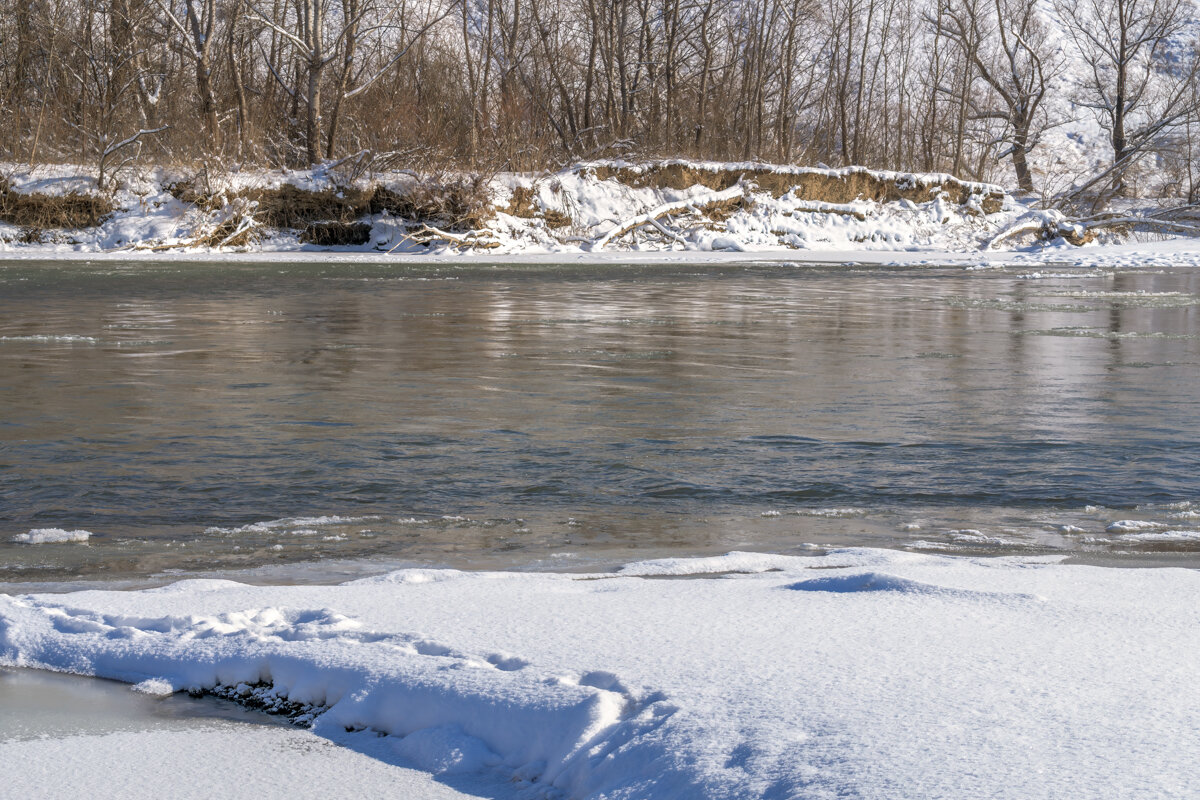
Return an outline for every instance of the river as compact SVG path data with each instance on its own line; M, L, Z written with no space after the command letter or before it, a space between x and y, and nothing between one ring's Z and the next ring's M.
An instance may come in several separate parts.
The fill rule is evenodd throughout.
M1065 270L1055 277L1025 275L1024 270L776 264L627 266L364 265L104 263L11 263L0 268L0 583L144 579L240 570L261 580L328 580L385 565L589 569L645 557L716 553L739 549L803 553L833 546L880 546L943 553L1068 555L1133 563L1200 563L1200 272ZM87 531L86 542L24 544L55 537L30 531Z

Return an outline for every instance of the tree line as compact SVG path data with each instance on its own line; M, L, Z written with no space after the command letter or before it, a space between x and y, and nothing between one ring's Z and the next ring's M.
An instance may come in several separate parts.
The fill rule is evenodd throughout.
M94 164L103 183L127 164L302 167L333 160L371 169L441 165L464 169L540 169L580 159L621 155L771 161L949 172L967 178L1012 180L1021 190L1102 195L1156 190L1196 199L1199 191L1196 46L1186 35L1196 12L1191 0L0 0L0 158L15 163L66 162ZM1053 163L1054 154L1042 152L1048 130L1091 129L1106 143L1104 162L1087 175L1056 176L1036 165Z

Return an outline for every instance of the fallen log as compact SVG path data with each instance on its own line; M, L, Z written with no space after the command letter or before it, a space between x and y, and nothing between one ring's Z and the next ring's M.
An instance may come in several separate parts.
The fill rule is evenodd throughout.
M481 249L492 249L500 246L500 242L496 240L494 232L486 229L468 231L460 234L451 233L424 223L421 228L406 235L397 242L388 250L389 255L406 242L411 241L417 244L428 245L436 241L441 240L460 248Z
M1094 233L1089 237L1088 230L1081 225L1069 222L1057 211L1043 211L1026 213L1012 225L997 234L985 245L984 250L992 250L1003 242L1024 234L1032 233L1043 239L1052 239L1060 237L1075 245L1082 245L1094 238Z
M643 226L651 226L677 241L684 241L680 234L670 231L658 221L661 217L684 211L700 212L698 206L732 200L744 194L743 186L739 184L724 190L707 195L664 204L648 212L621 223L595 241L592 249L596 251L601 250L612 241Z

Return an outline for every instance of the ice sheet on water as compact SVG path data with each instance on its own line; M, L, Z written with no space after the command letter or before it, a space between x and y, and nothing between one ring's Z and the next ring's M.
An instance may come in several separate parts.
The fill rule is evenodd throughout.
M1160 530L1168 527L1166 524L1149 520L1129 519L1114 521L1106 527L1106 531L1112 533L1126 533L1138 531Z
M295 535L315 535L319 533L315 528L357 524L380 520L378 516L352 516L324 515L313 517L293 517L250 523L245 525L227 528L214 526L206 528L204 532L208 534L217 534L232 535L248 533L267 533L277 531L287 531Z
M78 543L87 542L93 534L88 531L80 529L70 531L57 528L45 528L41 529L33 529L23 534L18 534L10 540L15 543L26 544Z
M1200 531L1190 530L1164 530L1152 532L1123 534L1117 538L1122 541L1135 542L1185 543L1190 542L1200 542Z
M855 507L832 507L828 508L816 508L798 509L794 513L801 516L806 516L830 518L852 518L866 516L868 512L864 509Z

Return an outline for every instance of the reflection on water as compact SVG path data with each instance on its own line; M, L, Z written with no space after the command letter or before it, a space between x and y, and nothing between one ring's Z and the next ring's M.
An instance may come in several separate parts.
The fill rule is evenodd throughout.
M69 265L6 265L0 279L0 581L241 567L316 558L376 558L469 565L564 564L741 547L796 551L813 544L867 544L975 552L1106 551L1199 551L1200 531L1200 421L1195 402L1200 385L1200 273L1092 274L1038 281L1000 272L789 267L462 267L137 265L116 269ZM92 531L88 544L13 545L11 536L46 527ZM1136 531L1107 528L1129 517L1157 525Z

